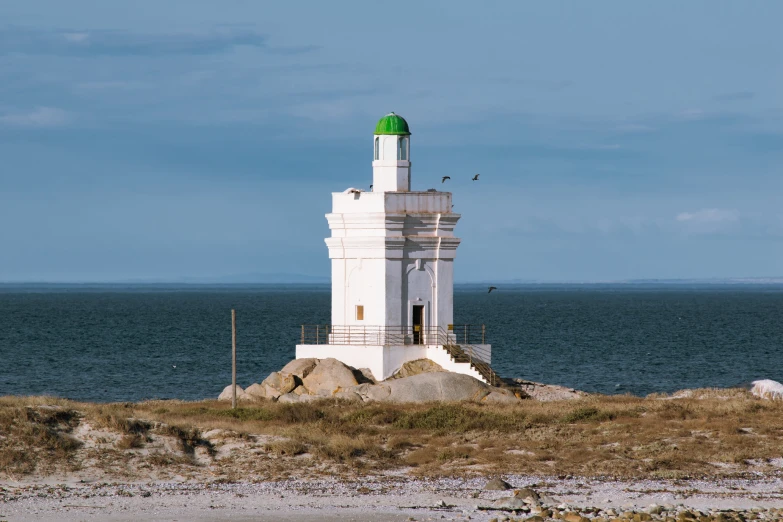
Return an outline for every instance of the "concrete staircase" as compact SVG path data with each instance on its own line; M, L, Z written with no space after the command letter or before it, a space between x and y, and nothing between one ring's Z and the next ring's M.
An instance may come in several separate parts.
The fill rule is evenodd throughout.
M503 383L499 375L493 370L489 364L474 356L474 347L467 345L458 345L448 344L442 346L449 354L452 360L457 363L467 363L481 375L486 383L492 386L500 387Z

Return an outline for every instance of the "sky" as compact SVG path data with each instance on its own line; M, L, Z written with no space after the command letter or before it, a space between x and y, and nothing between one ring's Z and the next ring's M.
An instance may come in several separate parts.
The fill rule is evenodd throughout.
M404 116L411 126L412 189L438 188L444 174L461 218L455 233L462 238L455 266L455 280L611 281L632 279L783 277L783 52L783 3L773 1L597 2L338 1L334 2L179 1L42 0L0 3L0 282L55 281L181 280L277 273L329 276L326 219L332 192L371 184L372 132L378 119L390 110Z

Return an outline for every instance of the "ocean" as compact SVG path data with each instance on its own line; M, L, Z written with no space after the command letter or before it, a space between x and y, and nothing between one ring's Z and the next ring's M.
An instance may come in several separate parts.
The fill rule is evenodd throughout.
M153 398L195 400L216 397L231 380L231 348L230 309L237 310L238 383L243 387L262 380L294 357L301 324L327 324L330 319L330 290L328 285L189 286L142 285L4 285L0 287L0 395L47 395L87 401L136 401ZM455 324L486 324L487 339L493 346L493 367L503 377L516 377L608 394L670 392L686 388L743 386L756 379L766 378L783 381L783 286L727 286L532 285L504 286L488 295L485 285L457 285L454 298Z

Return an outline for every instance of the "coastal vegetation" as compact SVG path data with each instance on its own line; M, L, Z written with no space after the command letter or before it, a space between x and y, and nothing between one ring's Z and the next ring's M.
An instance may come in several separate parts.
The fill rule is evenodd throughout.
M575 400L544 402L525 400L517 404L435 403L416 404L360 403L332 399L288 404L263 400L233 409L223 401L153 401L137 403L83 403L43 397L0 397L0 479L59 475L151 479L175 476L223 481L303 478L331 474L354 476L402 470L416 476L446 476L512 473L628 478L651 477L677 479L740 476L751 473L780 471L783 466L783 401L761 400L740 389L724 390L694 390L667 396L589 396Z

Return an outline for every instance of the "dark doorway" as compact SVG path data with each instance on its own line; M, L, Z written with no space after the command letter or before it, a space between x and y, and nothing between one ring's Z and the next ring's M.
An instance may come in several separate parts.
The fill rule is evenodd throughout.
M412 309L413 335L413 344L423 344L424 337L423 334L424 305L413 305Z

